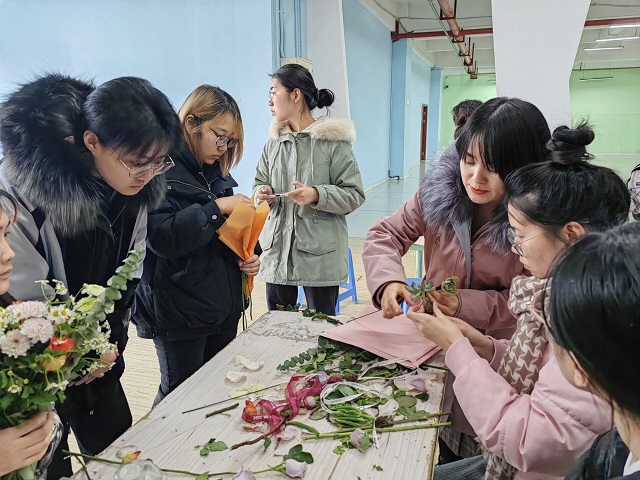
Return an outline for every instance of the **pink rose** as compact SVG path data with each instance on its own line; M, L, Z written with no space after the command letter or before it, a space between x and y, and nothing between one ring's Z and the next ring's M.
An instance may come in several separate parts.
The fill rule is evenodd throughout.
M305 474L307 469L307 463L297 461L292 459L288 459L285 463L285 473L288 477L293 478L303 478Z

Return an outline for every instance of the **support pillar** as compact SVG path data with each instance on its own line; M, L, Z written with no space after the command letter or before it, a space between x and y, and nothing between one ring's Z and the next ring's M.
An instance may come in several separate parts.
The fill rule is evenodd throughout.
M562 124L571 125L571 115L569 85L569 80L584 26L590 1L586 0L564 0L560 3L556 0L492 0L492 9L497 92L498 96L508 96L521 98L535 104L545 116L551 129Z

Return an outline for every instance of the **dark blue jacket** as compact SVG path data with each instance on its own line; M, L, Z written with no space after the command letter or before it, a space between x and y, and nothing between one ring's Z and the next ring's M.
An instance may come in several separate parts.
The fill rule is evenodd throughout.
M565 478L567 480L615 480L619 479L640 480L640 472L624 476L623 472L625 464L629 455L629 450L622 440L616 428L613 429L597 438L590 449L580 459L573 469Z
M215 202L216 198L234 195L232 188L238 185L230 175L222 176L219 164L201 166L185 142L172 155L175 166L166 173L167 189L166 196L160 207L150 213L148 224L147 253L142 280L137 290L133 319L141 336L155 335L167 339L186 339L216 333L224 322L232 317L240 318L243 310L242 279L237 256L218 239L217 231L226 220Z

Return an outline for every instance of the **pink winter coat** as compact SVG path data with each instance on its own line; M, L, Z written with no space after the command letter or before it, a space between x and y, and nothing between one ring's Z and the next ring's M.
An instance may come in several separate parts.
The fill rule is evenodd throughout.
M600 399L571 385L564 377L560 370L549 344L545 350L538 378L531 393L520 395L496 371L507 345L507 340L493 340L497 350L491 364L477 355L467 338L461 338L448 349L445 358L446 364L454 375L453 388L456 400L453 415L454 428L469 434L473 433L464 427L465 419L457 410L458 404L478 438L489 450L503 458L517 469L516 479L562 479L578 459L589 447L597 435L609 430L612 425L610 408Z
M367 283L375 306L380 307L381 289L389 282L406 282L407 278L401 259L418 239L424 235L424 254L425 276L437 285L448 277L458 276L460 280L458 285L460 305L455 316L464 320L473 326L496 338L510 338L514 330L515 320L507 308L507 300L512 279L523 272L523 267L516 255L511 252L506 236L506 215L499 221L494 221L484 226L471 238L470 232L473 213L473 205L466 194L460 178L459 157L454 147L450 145L431 166L417 194L390 216L381 218L368 232L363 249L363 258Z

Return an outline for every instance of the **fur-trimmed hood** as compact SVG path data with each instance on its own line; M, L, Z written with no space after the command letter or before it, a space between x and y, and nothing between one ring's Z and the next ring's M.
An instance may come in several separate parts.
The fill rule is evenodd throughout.
M344 141L351 144L355 141L356 135L355 127L352 121L344 119L331 119L325 116L321 116L313 123L302 132L308 133L313 140L340 141ZM278 122L274 120L271 123L269 130L270 137L277 140L282 134L293 133L290 128L288 122Z
M444 149L439 156L430 166L419 188L419 196L425 224L448 228L452 228L456 224L465 224L470 226L473 218L473 204L466 193L461 177L460 168L460 159L454 143ZM507 238L507 217L504 213L504 206L501 204L495 213L494 218L489 226L488 239L488 244L493 251L507 251L511 248Z
M100 213L104 211L106 203L105 192L109 191L105 183L96 173L92 155L84 146L82 138L85 129L82 108L84 101L95 88L94 84L57 74L51 74L24 85L10 96L0 107L0 141L3 147L3 168L5 180L30 202L45 213L57 231L66 236L74 236L97 226ZM141 206L154 207L159 203L165 190L163 176L157 176L139 193L132 197L127 208L138 210Z

